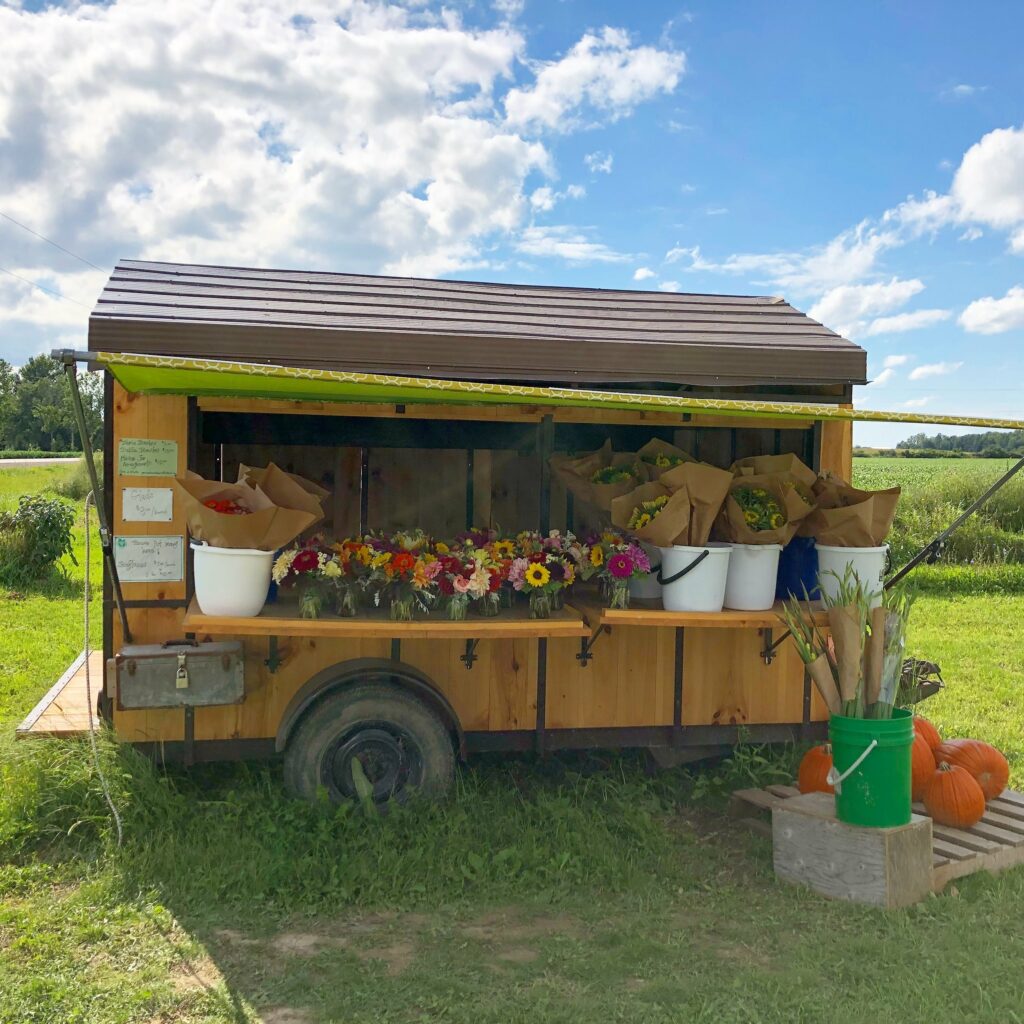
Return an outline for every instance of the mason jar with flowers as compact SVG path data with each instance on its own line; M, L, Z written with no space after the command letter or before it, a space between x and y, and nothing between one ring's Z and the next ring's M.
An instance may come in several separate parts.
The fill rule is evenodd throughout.
M651 571L650 561L646 553L636 541L609 545L600 572L605 582L605 591L610 609L625 609L629 607L629 583L631 579L643 577Z

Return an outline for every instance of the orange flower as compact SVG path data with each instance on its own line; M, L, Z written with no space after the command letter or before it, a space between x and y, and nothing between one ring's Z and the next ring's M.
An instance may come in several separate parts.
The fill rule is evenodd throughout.
M415 568L416 561L415 557L409 553L403 551L395 554L392 558L390 567L393 573L400 574L411 571Z

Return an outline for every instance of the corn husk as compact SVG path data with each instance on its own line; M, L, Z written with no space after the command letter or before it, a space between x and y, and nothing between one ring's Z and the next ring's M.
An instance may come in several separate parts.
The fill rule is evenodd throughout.
M806 665L806 669L831 714L840 714L842 706L840 695L828 658L824 655L820 656Z

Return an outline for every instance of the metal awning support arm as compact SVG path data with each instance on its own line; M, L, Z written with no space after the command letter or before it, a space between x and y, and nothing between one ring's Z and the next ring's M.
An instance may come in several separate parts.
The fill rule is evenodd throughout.
M1023 457L1000 478L995 482L942 532L920 551L897 572L885 582L885 588L891 587L900 581L923 562L933 562L948 538L957 529L1019 472L1024 468L1024 459Z
M84 456L92 490L96 499L94 503L99 521L99 532L106 570L112 585L112 589L121 624L124 641L131 642L132 637L124 604L124 600L113 551L113 538L106 518L105 503L96 471L94 456L77 379L77 361L84 355L70 350L57 350L50 354L63 363L69 382L73 407L81 439Z

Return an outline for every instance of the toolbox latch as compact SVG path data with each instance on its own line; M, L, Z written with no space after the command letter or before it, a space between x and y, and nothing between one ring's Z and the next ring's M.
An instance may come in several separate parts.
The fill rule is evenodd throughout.
M188 688L189 684L188 672L186 662L186 652L179 652L177 655L177 668L175 680L176 689L183 689Z

